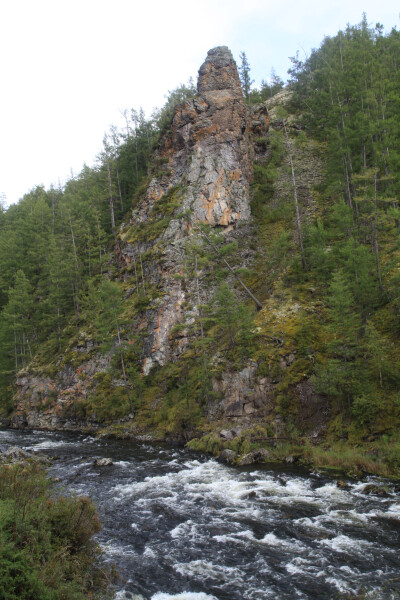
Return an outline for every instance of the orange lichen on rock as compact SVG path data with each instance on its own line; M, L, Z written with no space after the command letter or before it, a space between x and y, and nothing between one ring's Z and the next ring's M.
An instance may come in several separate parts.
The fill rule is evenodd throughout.
M231 179L234 181L238 182L241 180L242 176L242 172L240 168L236 168L235 170L230 173Z

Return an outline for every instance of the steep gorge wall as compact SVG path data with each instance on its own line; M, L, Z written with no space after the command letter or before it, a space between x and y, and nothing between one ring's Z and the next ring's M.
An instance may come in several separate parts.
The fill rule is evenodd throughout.
M209 299L210 289L189 278L183 277L188 242L200 238L196 225L204 223L223 233L227 242L238 242L241 265L251 264L256 254L250 242L254 240L254 225L252 216L250 187L254 161L267 151L266 137L269 127L267 104L245 107L236 65L227 47L211 49L199 71L198 94L177 107L170 129L164 136L157 151L155 172L143 197L133 209L130 222L122 226L117 238L115 254L119 277L123 280L136 280L146 291L148 303L134 321L129 335L133 338L143 334L142 364L143 374L151 377L152 369L177 361L190 345L190 335L184 327L176 337L170 333L177 324L190 324L198 316L198 306ZM53 429L95 429L100 425L95 416L79 418L79 404L92 394L99 374L106 372L111 362L111 355L101 356L83 330L66 354L57 359L58 370L55 376L32 372L21 373L18 380L17 407L12 423L16 428L24 426ZM251 361L239 371L228 370L212 382L217 399L210 402L207 408L207 418L211 421L230 420L244 425L259 422L273 413L276 378L257 374L257 362ZM313 406L313 388L305 381L299 388L298 394L308 406ZM290 348L283 351L280 360L282 370L291 365L296 357ZM268 320L276 307L270 302L267 310L260 311L260 322ZM135 432L135 417L128 414L124 419ZM127 291L126 298L134 297L138 290L133 287ZM310 173L306 173L305 180L313 181ZM314 165L311 169L315 176L319 170ZM157 398L152 409L157 410ZM306 184L304 193L310 195ZM115 387L123 382L114 381Z
M250 187L254 154L249 123L255 120L265 136L268 126L266 110L260 109L253 119L248 118L236 66L231 53L225 46L211 49L204 63L199 70L198 93L196 97L185 102L177 108L170 131L163 140L157 155L161 160L160 173L151 180L144 200L133 213L130 227L121 233L118 254L121 266L139 265L145 253L158 248L157 264L152 264L145 274L146 282L157 285L162 296L154 310L147 313L145 326L148 332L147 344L147 355L144 362L144 373L148 374L155 364L164 365L171 357L169 335L172 327L183 320L186 301L194 297L194 290L186 285L184 290L181 282L177 276L181 273L186 245L189 238L196 234L196 224L203 223L222 229L227 237L238 223L244 224L250 222ZM174 188L177 207L162 234L154 240L142 239L137 240L138 231L152 221L158 204L162 205L163 200ZM183 339L178 352L187 347Z

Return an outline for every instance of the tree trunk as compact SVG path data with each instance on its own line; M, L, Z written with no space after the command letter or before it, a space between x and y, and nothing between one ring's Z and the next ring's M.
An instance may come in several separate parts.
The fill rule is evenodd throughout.
M290 145L290 143L286 127L286 123L284 119L283 121L285 134L288 152L291 169L293 189L294 199L296 214L296 221L299 240L300 249L301 255L301 259L303 270L306 270L306 263L304 253L303 241L302 234L301 221L298 200L297 193L297 189L294 168L292 155Z
M113 235L115 232L115 222L114 209L114 205L112 191L112 187L111 174L109 161L107 159L107 171L108 181L109 191L110 199L109 197L110 205L111 223L112 231Z

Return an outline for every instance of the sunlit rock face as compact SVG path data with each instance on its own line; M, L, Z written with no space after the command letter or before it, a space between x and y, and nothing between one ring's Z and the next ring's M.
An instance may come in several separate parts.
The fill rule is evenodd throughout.
M194 296L189 283L182 289L181 281L175 276L181 272L188 237L194 234L196 224L203 223L222 228L227 234L239 222L250 221L249 185L251 180L254 151L250 139L253 134L253 114L247 115L236 64L230 51L225 45L209 50L206 59L200 68L197 87L198 92L195 97L180 104L176 109L170 129L165 135L157 152L159 161L156 176L151 180L144 199L133 212L131 224L139 227L151 221L155 209L173 189L178 189L179 205L159 239L163 248L162 259L145 275L149 282L157 285L164 292L156 308L147 311L144 326L148 333L143 370L146 375L156 364L163 365L186 349L187 338L183 335L178 348L171 352L170 329L177 323L191 318L184 306ZM119 259L127 264L134 259L138 265L140 260L139 252L145 253L155 246L151 244L122 244L119 249ZM256 114L267 129L268 125L266 116Z
M191 223L201 222L216 226L229 226L240 220L248 220L250 216L249 187L252 169L252 152L248 137L246 123L246 112L236 64L229 49L225 45L210 50L204 63L200 68L197 88L199 94L193 99L187 101L177 108L173 121L171 134L166 139L161 154L168 159L171 176L169 186L181 182L186 185L183 201L184 210L191 211Z

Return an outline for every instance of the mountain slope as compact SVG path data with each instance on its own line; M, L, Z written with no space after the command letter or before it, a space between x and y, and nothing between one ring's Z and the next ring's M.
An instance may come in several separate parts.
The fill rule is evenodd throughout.
M393 319L398 295L398 281L393 273L398 254L396 182L389 171L381 173L367 164L378 165L371 146L358 166L351 153L358 151L355 133L350 134L338 111L336 138L326 124L325 133L309 111L309 97L319 99L312 86L320 86L322 74L312 76L315 58L297 68L292 86L263 103L245 106L235 62L226 46L211 50L199 71L197 94L178 105L156 148L149 177L135 193L132 212L118 230L111 262L87 285L79 301L79 312L67 328L71 336L61 352L46 353L45 346L19 374L13 426L100 430L117 435L191 441L192 446L217 452L229 446L241 456L262 445L278 457L294 451L323 464L337 460L328 453L317 457L317 444L364 445L363 457L352 458L369 471L385 472L381 455L392 471L398 469L398 362L400 347ZM347 37L348 53L358 41L362 25ZM391 435L393 454L385 447ZM373 449L367 468L364 457ZM338 72L337 77L347 78L347 71Z

